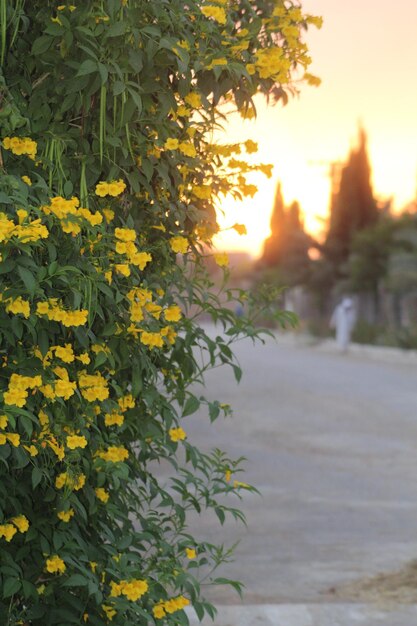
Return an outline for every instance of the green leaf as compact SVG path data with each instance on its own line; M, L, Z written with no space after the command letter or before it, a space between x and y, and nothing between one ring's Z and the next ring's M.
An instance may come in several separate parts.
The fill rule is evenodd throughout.
M72 574L63 584L64 587L72 587L87 586L89 581L86 577L81 574Z
M76 77L87 75L98 71L98 64L94 61L90 59L86 59L88 60L83 61L79 67Z
M107 29L106 34L107 37L114 37L122 35L126 32L127 28L127 24L125 22L119 21L121 22L116 22L114 23Z
M12 204L13 202L11 198L5 193L4 192L0 192L0 203L5 204Z
M38 486L41 481L43 476L43 472L36 466L34 466L32 470L31 478L32 482L32 486L34 490L37 486Z
M196 412L200 406L200 401L197 397L193 396L190 396L187 400L184 407L183 411L182 416L185 417Z
M15 594L21 587L21 581L17 578L7 578L4 583L3 588L3 598L7 598Z
M21 266L18 266L18 272L30 296L33 297L35 293L37 286L37 282L33 274L27 269Z
M51 45L54 40L51 36L47 35L42 35L35 40L32 46L31 53L35 56L41 55L49 49Z

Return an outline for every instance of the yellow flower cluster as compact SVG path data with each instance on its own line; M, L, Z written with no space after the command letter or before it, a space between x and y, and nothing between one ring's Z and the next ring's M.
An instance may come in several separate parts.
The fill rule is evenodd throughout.
M106 413L104 417L104 421L106 426L111 426L116 425L120 426L123 425L124 421L124 416L120 413L114 410L110 413Z
M160 332L156 332L142 331L140 335L140 340L142 344L151 348L157 347L158 348L162 348L164 344L163 338Z
M229 263L229 258L227 252L222 252L224 253L218 253L214 254L214 259L216 263L219 267L223 267L221 266L227 267Z
M14 447L18 447L20 444L20 435L17 433L0 433L0 445L4 445L8 442L10 442Z
M46 226L42 225L40 219L34 220L23 225L20 224L16 225L13 221L9 219L5 213L0 212L0 242L7 243L12 237L16 237L20 242L25 243L34 242L48 237L49 232Z
M2 142L3 146L6 150L10 150L13 154L18 155L26 155L33 160L35 159L37 150L37 143L33 140L27 137L20 138L18 137L5 137Z
M0 525L0 538L3 537L5 538L6 542L10 542L18 530L21 533L26 533L29 528L29 522L25 515L20 515L15 517L11 518L10 522L5 524Z
M47 384L42 386L40 390L46 398L54 400L58 397L68 400L75 392L76 388L76 383L69 380L69 375L66 369L62 367L55 367L53 371L58 377L53 384Z
M123 580L118 583L112 581L110 584L111 588L110 597L118 597L121 595L125 595L128 600L135 602L148 591L148 584L145 580L137 579L132 579L128 580Z
M196 185L192 187L192 194L196 197L203 200L206 199L208 200L211 199L212 193L212 189L211 185L207 185L201 186Z
M220 24L226 24L226 13L224 8L216 6L210 5L206 5L201 8L202 14L206 17L211 18Z
M14 405L22 408L26 403L28 396L28 389L36 389L42 386L42 379L40 375L37 375L33 377L16 374L12 374L9 381L8 390L4 394L4 403L7 405Z
M259 74L260 78L271 78L277 81L285 82L288 77L288 72L290 68L290 61L285 57L283 48L277 46L272 48L266 48L259 50L256 54L256 59L253 67ZM251 66L247 66L248 72L251 73Z
M84 448L87 446L87 439L83 436L73 435L69 435L67 438L67 446L69 449Z
M111 462L115 463L117 462L121 462L127 459L129 455L128 450L123 446L111 446L105 451L97 452L97 456L107 462Z
M172 305L170 306L164 310L164 316L166 320L166 321L175 322L180 321L180 320L182 316L180 307L177 305Z
M83 220L87 221L91 226L96 226L102 223L103 217L100 212L93 213L87 209L79 206L80 202L78 198L74 197L68 200L60 196L58 196L51 199L50 204L40 207L46 215L52 214L60 220L60 224L63 232L75 236L81 232L81 227L83 224Z
M191 92L186 95L184 99L187 104L194 108L199 108L201 105L201 97L199 93L195 92Z
M75 477L70 476L67 472L64 472L59 474L56 478L55 483L56 488L61 489L67 487L68 489L77 491L83 488L85 484L86 480L86 476L82 473Z
M55 573L62 574L66 571L66 566L63 560L58 555L54 555L46 559L46 563L45 567L46 571L50 573Z
M139 252L134 242L136 238L136 233L133 229L121 228L116 228L115 230L116 244L115 249L117 253L126 255L129 263L138 267L142 271L148 263L152 261L152 255L146 252ZM130 275L130 268L125 264L116 264L115 267L117 271L123 275L128 276Z
M190 604L189 600L181 595L166 601L161 600L152 608L153 614L156 619L160 619L166 616L166 614L171 614L175 612L183 609Z
M100 373L92 375L93 374L88 374L83 369L78 376L78 383L82 396L89 402L93 402L97 400L103 401L109 397L109 393L108 384L105 378Z
M95 491L96 496L99 500L105 504L106 504L109 499L109 493L103 488L96 488Z
M187 436L185 431L180 427L176 427L178 428L171 428L169 431L169 436L172 442L177 442L181 440L185 440Z
M88 316L88 310L65 310L56 298L51 298L46 301L37 303L36 311L37 315L46 317L50 320L62 323L65 327L80 326L86 324Z
M0 301L4 301L6 312L16 314L21 314L27 319L30 315L30 305L29 301L25 300L20 296L16 298L8 298L3 300L0 293Z
M57 517L62 521L66 523L68 523L74 515L75 512L74 511L71 507L69 510L65 511L60 511L57 513Z
M103 604L101 606L103 610L106 615L106 617L110 622L116 614L117 613L115 609L111 606Z
M109 182L101 181L96 185L95 192L99 197L104 197L108 195L114 197L118 196L124 192L126 188L126 185L122 179L116 180Z
M132 395L131 394L127 394L127 395L121 397L117 401L121 411L124 412L135 407L135 401Z
M189 242L188 241L185 237L181 236L175 236L171 238L170 237L169 243L171 248L174 253L179 253L186 254L188 249Z

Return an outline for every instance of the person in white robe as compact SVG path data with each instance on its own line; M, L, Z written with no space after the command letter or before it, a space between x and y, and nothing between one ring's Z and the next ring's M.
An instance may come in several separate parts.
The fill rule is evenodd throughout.
M330 321L330 327L336 329L336 343L342 352L346 352L350 343L352 332L356 319L356 312L352 298L345 296L339 304L335 308Z

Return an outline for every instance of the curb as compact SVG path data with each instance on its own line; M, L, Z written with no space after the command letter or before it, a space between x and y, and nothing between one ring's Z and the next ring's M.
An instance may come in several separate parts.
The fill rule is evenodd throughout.
M321 352L340 354L343 356L354 356L365 357L374 360L398 364L417 365L417 350L407 350L399 348L382 346L377 346L366 344L351 343L349 347L346 355L343 355L336 343L334 339L318 339L310 335L291 333L283 333L278 331L274 333L278 343L299 347L308 347Z
M206 617L201 623L192 610L187 611L191 626L251 626L371 626L411 626L417 623L417 605L391 605L387 604L383 606L367 604L345 604L319 604L243 605L217 606L217 615L214 621Z

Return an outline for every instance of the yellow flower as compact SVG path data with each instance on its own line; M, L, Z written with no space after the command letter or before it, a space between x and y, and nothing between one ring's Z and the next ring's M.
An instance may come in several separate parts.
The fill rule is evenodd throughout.
M126 185L122 179L114 180L109 183L105 181L101 181L96 185L95 192L99 197L104 197L108 195L115 197L119 195L125 191Z
M107 619L111 622L113 618L116 614L117 613L115 609L108 605L102 604L101 606L106 615Z
M24 175L22 176L21 177L22 181L26 183L29 186L33 185L32 184L32 182L28 175Z
M33 445L28 446L24 445L24 449L29 453L31 457L34 457L38 455L38 449Z
M103 488L96 488L95 491L96 497L101 501L106 504L108 502L109 498L110 497L108 492Z
M112 462L114 463L123 461L127 459L129 455L128 451L125 447L121 446L110 446L106 451L98 452L97 455L98 456L107 462Z
M177 442L181 440L185 440L187 436L185 431L180 427L176 427L178 428L171 428L169 431L169 436L172 442Z
M186 155L187 156L194 157L198 154L194 146L191 142L182 142L178 144L178 148L182 154Z
M67 511L60 511L57 513L57 517L62 521L66 523L68 523L74 515L74 511L72 508Z
M106 427L107 426L117 425L120 426L124 423L124 416L120 414L116 411L112 411L112 413L106 413L104 419Z
M5 538L6 542L10 542L15 534L16 534L17 530L12 524L2 524L4 525L0 525L0 538L3 537Z
M66 571L66 566L63 560L57 555L53 555L46 560L46 570L50 573L55 573L62 574Z
M167 321L176 322L180 320L182 316L180 307L177 305L170 305L164 312L164 316Z
M132 395L131 394L127 394L127 395L120 398L117 401L121 411L125 411L131 408L135 408L135 401Z
M132 255L129 259L130 263L133 265L137 266L142 271L148 263L152 261L152 257L150 253L144 252L137 252L136 254Z
M186 548L186 554L188 559L195 559L196 557L196 550L191 548Z
M124 242L135 241L136 237L136 231L132 229L124 228L116 228L114 232L116 239L120 239L119 240Z
M7 427L8 421L8 417L5 415L0 415L0 427L1 429L5 429Z
M96 572L97 564L98 566L97 562L91 561L89 561L89 564L92 571L94 573Z
M148 583L144 580L137 579L133 579L128 581L121 581L122 588L121 589L122 594L126 596L128 600L135 602L143 595L148 591Z
M225 469L225 481L228 482L230 481L232 473L231 474L231 470L227 469L226 471Z
M69 449L84 448L87 446L87 439L83 436L72 435L67 437L67 446Z
M113 210L109 208L104 208L102 211L107 223L109 223L114 219L114 215L115 215Z
M26 155L33 160L35 159L37 150L37 143L29 138L27 137L20 138L18 137L5 137L3 140L3 147L7 150L9 150L16 155Z
M181 236L173 236L169 241L170 246L173 251L173 252L178 253L186 254L188 249L188 245L189 245L188 241L185 237Z
M75 358L80 361L83 364L88 365L91 361L90 357L89 357L88 353L84 352L86 353L82 353Z
M174 150L178 149L179 145L179 143L178 139L174 138L168 138L165 143L164 145L164 149L167 150Z
M117 273L121 274L122 276L129 277L131 272L128 264L115 264L114 267Z
M251 140L248 140L244 142L244 143L247 153L250 154L258 151L258 144L255 142Z
M201 106L201 95L195 92L190 92L190 93L186 95L184 99L186 103L193 107L193 108L197 108Z
M163 606L163 601L160 605L158 602L158 604L154 606L152 610L153 614L153 615L156 619L160 619L164 617L166 614L165 610Z
M245 235L247 234L247 230L245 225L236 223L231 227L240 235Z
M224 8L216 6L210 5L206 5L201 8L201 11L205 17L211 18L220 24L226 24L226 13Z
M63 346L56 346L54 347L56 356L66 363L70 363L74 361L75 360L75 356L71 345L70 344L66 344Z
M6 433L6 435L5 435L7 439L14 447L18 447L20 444L20 435L16 433Z
M224 253L218 253L214 255L214 258L217 265L221 267L222 266L228 266L229 262L229 258L226 252L222 252Z
M15 517L11 518L11 522L16 526L20 533L26 533L29 528L29 522L25 515L20 515Z
M158 347L160 348L164 346L163 339L160 333L154 332L143 331L140 336L140 340L143 345L151 346L151 348Z

